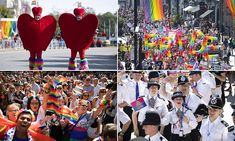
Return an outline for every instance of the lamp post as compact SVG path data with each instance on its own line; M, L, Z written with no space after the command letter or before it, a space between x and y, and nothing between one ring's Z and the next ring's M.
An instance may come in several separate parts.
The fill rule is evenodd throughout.
M220 19L220 23L219 30L221 34L222 40L223 42L223 0L220 0L220 12L219 13L220 17L219 15Z
M137 45L138 47L137 42L138 44L137 37L137 33L135 31L136 31L137 23L138 18L136 17L138 16L137 9L137 1L135 0L134 2L134 63L135 69L138 63L138 59L137 61L138 57L137 54L138 52Z

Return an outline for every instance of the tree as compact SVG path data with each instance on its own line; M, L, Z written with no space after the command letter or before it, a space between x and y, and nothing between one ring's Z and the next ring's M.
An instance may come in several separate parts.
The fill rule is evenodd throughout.
M58 23L60 14L58 11L55 11L49 15L55 16L54 17L56 20L56 29L55 34L56 36L61 34L60 33L60 31L61 33L60 28Z
M5 6L0 6L0 18L12 18L13 16L13 10L12 12L9 8L8 10Z
M113 13L107 12L101 15L101 14L98 15L99 23L99 31L102 32L106 31L106 32L108 36L109 26L109 21L110 23L111 28L110 31L110 35L115 34L115 29L116 27L114 26L117 26L117 13L111 14Z

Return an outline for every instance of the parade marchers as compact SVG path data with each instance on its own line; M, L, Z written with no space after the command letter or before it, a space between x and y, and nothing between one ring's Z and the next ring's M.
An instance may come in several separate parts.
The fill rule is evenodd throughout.
M196 19L192 22L185 21L183 25L174 25L172 20L165 19L161 21L151 22L146 22L144 18L144 14L143 9L139 8L138 11L138 19L139 35L143 42L142 49L142 53L138 55L140 55L142 59L138 65L138 69L149 70L167 70L195 69L193 70L200 69L214 69L214 68L222 70L231 68L230 63L230 59L233 54L233 50L235 47L235 39L231 38L226 38L223 42L219 32L215 24L210 21L201 19ZM119 32L123 37L123 39L119 39L119 69L123 69L130 70L134 69L133 65L134 57L134 43L133 38L134 32L133 9L127 9L119 8L119 15L120 19L123 19L124 23ZM182 34L182 44L183 50L179 50L179 46L175 38L173 46L168 50L170 51L164 53L159 48L159 44L154 47L148 47L144 45L144 35L152 33L156 34L158 38L167 37L171 34ZM191 38L194 31L202 31L203 34L210 36L217 37L218 40L212 43L217 47L217 49L208 49L201 54L195 55L191 55L189 47L192 42ZM203 39L196 38L194 43L193 49L198 50L202 47L202 43ZM206 54L216 54L219 56L216 58L210 58L206 57ZM151 37L149 43L157 41L152 38Z
M19 141L42 140L49 141L53 140L60 141L86 141L90 140L97 141L111 141L116 140L116 124L115 126L114 121L116 110L116 73L98 72L0 72L0 140L13 141ZM58 106L59 107L55 107L53 112L49 106L49 101ZM79 89L81 93L78 94L78 90L74 88L81 86L84 88ZM50 95L53 94L54 99L52 101Z
M168 71L164 72L160 71L140 71L124 72L118 72L118 84L117 88L118 92L118 118L123 126L118 126L119 138L120 141L129 141L134 135L138 137L144 137L148 140L155 141L165 140L178 141L233 141L235 137L234 125L229 126L227 122L223 120L224 114L227 114L226 109L223 109L225 102L225 91L229 91L229 95L232 95L231 87L231 83L234 83L235 74L234 72L214 71L203 71L205 72L197 71ZM135 108L132 103L140 99L144 99L144 102L140 102L140 105L145 105L136 110L136 106ZM229 89L225 89L225 85L228 78L230 85ZM233 117L233 122L234 120L235 111L234 113L230 113ZM149 117L151 115L156 119ZM231 105L233 109L235 106Z

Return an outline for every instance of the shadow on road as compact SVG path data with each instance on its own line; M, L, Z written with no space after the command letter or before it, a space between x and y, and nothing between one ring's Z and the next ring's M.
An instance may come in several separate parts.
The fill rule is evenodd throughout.
M86 57L88 58L89 66L90 69L112 69L116 70L117 66L117 59L116 55L87 55ZM61 56L55 56L48 58L44 58L44 68L54 68L52 67L59 68L67 68L68 66L69 57ZM28 60L26 59L24 60L13 60L11 61L18 62L23 62L28 63ZM79 56L76 59L78 63L80 59ZM26 65L25 67L27 67Z

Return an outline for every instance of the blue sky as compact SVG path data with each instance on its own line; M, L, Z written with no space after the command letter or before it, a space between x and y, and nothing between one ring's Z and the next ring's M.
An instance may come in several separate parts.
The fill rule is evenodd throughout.
M91 7L95 10L96 14L102 14L106 12L116 13L118 6L118 0L38 0L39 4L39 6L43 7L43 11L42 15L46 15L54 11L58 11L60 13L67 12L72 13L73 10L76 6L77 8L77 2L81 2L83 7ZM32 0L26 0L29 1L30 1L30 4Z

